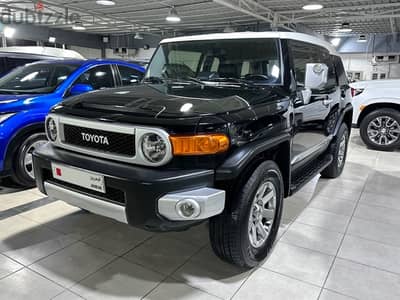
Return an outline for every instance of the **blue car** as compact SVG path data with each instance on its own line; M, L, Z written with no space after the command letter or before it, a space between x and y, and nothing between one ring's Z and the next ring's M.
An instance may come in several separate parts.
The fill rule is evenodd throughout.
M44 125L45 117L51 107L69 97L96 90L138 84L144 74L144 68L138 65L116 60L53 60L37 62L20 67L0 79L0 177L12 176L13 181L23 186L35 186L32 162L32 152L42 144L46 142L46 137L44 133Z

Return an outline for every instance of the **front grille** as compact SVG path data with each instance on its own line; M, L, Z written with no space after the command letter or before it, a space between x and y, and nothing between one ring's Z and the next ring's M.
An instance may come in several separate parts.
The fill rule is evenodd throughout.
M64 143L80 147L91 149L102 152L127 156L131 157L135 156L135 136L132 134L127 134L107 131L64 124Z

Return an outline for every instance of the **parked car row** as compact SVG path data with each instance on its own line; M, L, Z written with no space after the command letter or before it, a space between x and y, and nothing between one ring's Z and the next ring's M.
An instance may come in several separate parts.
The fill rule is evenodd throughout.
M216 34L166 39L161 42L146 71L138 65L114 60L55 60L32 63L16 69L0 79L0 175L9 175L21 185L31 186L36 183L40 191L52 198L62 200L74 206L152 231L171 231L182 230L209 220L210 239L214 252L222 259L243 267L254 267L268 255L276 238L281 218L284 198L292 195L318 174L326 178L337 178L344 169L352 125L360 126L361 136L368 146L382 150L392 149L399 145L400 131L395 82L375 86L371 83L349 84L341 58L330 44L308 35L284 32L247 33ZM378 92L383 89L387 91L384 98Z
M11 176L16 183L25 186L35 186L32 158L33 151L46 142L45 130L44 126L45 118L52 106L70 97L96 90L107 89L136 84L143 78L144 68L140 66L122 61L108 60L92 60L64 59L62 60L49 60L36 62L20 67L0 78L0 177Z

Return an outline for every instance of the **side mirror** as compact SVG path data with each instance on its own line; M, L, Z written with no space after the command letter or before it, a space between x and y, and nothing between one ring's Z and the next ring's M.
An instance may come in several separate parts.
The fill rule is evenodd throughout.
M94 90L92 86L88 84L75 84L70 90L69 94L70 96L74 96L89 92Z
M322 89L326 84L328 80L328 67L326 64L316 63L308 63L310 64L306 64L305 83L305 87L306 89L315 90Z

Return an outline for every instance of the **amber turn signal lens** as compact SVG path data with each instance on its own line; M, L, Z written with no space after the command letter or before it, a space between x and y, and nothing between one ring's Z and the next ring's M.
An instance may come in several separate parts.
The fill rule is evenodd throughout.
M229 148L229 139L226 135L222 134L210 134L208 135L179 136L171 136L170 138L173 148L173 154L177 156L182 155L206 155L215 154L227 151Z

